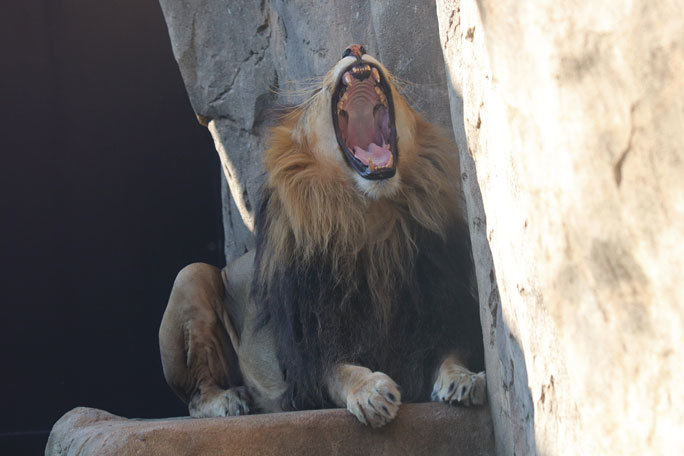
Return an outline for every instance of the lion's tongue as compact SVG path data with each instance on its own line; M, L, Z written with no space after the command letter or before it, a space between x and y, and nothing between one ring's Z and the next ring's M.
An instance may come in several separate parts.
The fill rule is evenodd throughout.
M383 167L391 160L391 152L388 148L379 146L371 142L367 151L357 146L354 147L354 154L364 165L368 166L371 159L374 166Z

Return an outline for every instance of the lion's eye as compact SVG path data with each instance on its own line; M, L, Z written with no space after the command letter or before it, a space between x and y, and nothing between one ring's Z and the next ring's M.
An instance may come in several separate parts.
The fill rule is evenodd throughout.
M349 48L347 48L343 53L342 58L344 58L352 54L352 50Z

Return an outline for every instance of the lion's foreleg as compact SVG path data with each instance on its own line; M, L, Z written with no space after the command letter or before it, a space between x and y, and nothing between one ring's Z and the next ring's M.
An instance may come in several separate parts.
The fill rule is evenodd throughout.
M329 372L326 379L326 384L330 397L336 405L346 408L363 423L375 427L383 426L395 418L401 403L401 395L397 384L388 376L381 372L374 372L364 367L348 364L336 364Z
M435 377L436 378L431 396L432 401L440 401L452 404L459 404L467 406L477 405L481 405L485 403L487 398L486 379L484 371L479 373L473 373L465 367L457 353L452 353L445 357L437 370Z
M180 271L174 283L169 302L165 311L159 333L160 350L165 378L173 390L188 404L190 415L196 417L239 415L249 413L247 389L242 385L237 356L227 332L227 325L231 325L224 307L225 292L220 270L207 264L195 263Z

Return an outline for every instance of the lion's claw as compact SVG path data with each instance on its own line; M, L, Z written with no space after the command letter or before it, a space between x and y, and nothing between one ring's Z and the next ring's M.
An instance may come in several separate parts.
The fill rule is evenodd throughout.
M246 415L250 413L249 403L250 397L246 387L242 386L227 389L227 390L216 389L193 397L189 404L190 414L194 417L213 417Z
M486 401L486 379L484 371L476 374L458 366L458 369L449 369L440 371L440 375L435 383L431 396L431 401L437 401L468 406L483 405Z
M401 396L397 386L391 378L380 372L376 372L369 375L359 387L351 393L347 400L347 409L361 422L374 428L383 426L394 419L401 403Z

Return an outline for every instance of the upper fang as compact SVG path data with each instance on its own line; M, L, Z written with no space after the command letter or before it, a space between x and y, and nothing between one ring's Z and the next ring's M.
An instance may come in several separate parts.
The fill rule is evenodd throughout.
M380 82L380 78L378 70L374 67L371 71L371 74L376 83L378 83Z

